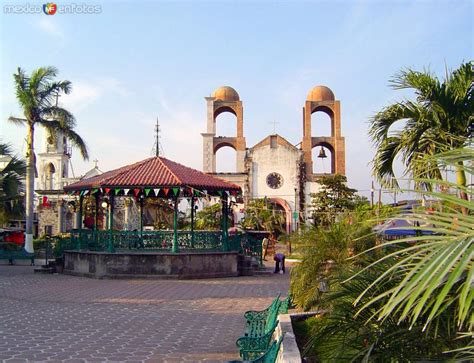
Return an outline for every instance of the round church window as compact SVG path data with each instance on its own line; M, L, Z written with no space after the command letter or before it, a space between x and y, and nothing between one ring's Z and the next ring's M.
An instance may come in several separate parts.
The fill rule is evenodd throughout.
M279 173L273 172L268 175L266 179L267 185L271 188L276 189L280 188L283 184L283 178Z

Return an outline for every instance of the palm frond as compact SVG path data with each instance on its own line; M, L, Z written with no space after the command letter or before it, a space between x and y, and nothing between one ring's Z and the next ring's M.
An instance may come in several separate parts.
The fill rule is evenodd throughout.
M396 273L401 273L405 276L394 289L383 295L375 295L361 307L360 312L374 304L378 304L381 299L387 301L377 316L382 320L397 314L399 322L408 321L412 327L421 320L425 329L447 310L453 311L457 326L472 329L474 312L473 304L474 294L472 287L474 280L474 206L472 189L444 181L443 185L455 186L470 196L467 200L451 194L429 191L423 194L438 200L438 207L432 206L415 210L412 214L395 217L420 222L424 227L413 227L422 233L431 232L431 234L422 236L387 242L375 247L381 248L401 246L390 254L390 258L396 258L397 262L381 275L355 300L357 304L380 283ZM449 165L473 156L473 149L462 149L444 153L438 156L427 157L427 161ZM371 268L386 260L387 255L367 267ZM436 185L438 181L426 179L424 182ZM464 209L468 213L461 213L460 208ZM471 165L464 169L472 171Z

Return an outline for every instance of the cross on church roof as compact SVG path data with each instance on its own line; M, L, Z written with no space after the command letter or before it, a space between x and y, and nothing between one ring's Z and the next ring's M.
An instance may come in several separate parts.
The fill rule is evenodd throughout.
M272 124L273 124L273 134L276 134L276 125L280 123L275 120L272 122L269 123Z
M57 91L56 96L56 101L55 106L58 107L59 96L60 98L61 96L61 94L60 96L59 91Z

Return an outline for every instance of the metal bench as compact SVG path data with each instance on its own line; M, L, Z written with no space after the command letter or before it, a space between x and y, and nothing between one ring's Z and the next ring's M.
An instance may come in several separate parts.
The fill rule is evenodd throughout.
M34 263L35 254L27 252L24 248L24 246L21 246L15 243L0 242L0 259L7 259L12 266L14 260L25 259L29 259L31 262L32 267Z
M242 359L247 360L254 359L261 355L267 350L271 343L274 331L278 323L277 319L279 314L287 314L290 301L290 294L282 302L280 299L280 293L265 310L257 311L247 311L244 315L246 322L246 326L244 336L240 337L236 342L238 348Z
M273 342L261 355L257 357L252 359L246 359L245 357L243 361L232 361L228 363L232 363L242 362L249 363L275 363L279 353L280 348L283 338L283 336L278 339L278 340L273 341Z
M263 310L259 311L248 311L244 313L244 316L247 321L258 320L266 319L268 315L272 309L275 309L275 305L280 303L280 293L267 308Z
M286 314L288 313L288 309L291 301L291 297L288 293L288 296L282 301L281 301L279 309L279 314Z

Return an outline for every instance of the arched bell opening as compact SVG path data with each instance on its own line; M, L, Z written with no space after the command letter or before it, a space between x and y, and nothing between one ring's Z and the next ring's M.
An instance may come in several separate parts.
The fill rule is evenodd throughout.
M215 132L215 136L236 137L237 135L237 117L235 111L230 107L225 106L219 108L214 112Z
M237 167L235 162L237 154L236 150L234 146L230 144L223 143L219 145L215 148L214 152L216 163L216 173L233 173L237 172Z
M335 132L334 127L334 115L331 109L325 106L321 106L314 109L311 115L311 135L319 137L333 137Z
M54 190L56 169L55 168L53 163L50 163L46 166L45 171L45 190Z
M312 160L313 166L312 170L313 174L334 174L334 155L333 148L328 144L321 144L315 145L312 149Z

